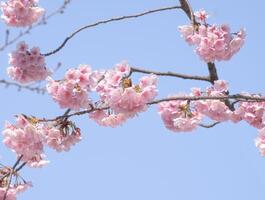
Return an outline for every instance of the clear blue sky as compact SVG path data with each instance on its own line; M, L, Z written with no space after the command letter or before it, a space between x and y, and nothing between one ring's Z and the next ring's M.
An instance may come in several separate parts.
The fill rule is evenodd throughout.
M82 130L84 139L69 152L58 154L51 150L47 150L47 158L52 162L43 169L25 169L22 174L25 179L33 181L34 187L23 194L19 196L19 200L73 199L114 200L195 200L264 199L265 181L265 158L260 157L254 145L257 130L244 123L235 124L224 123L211 129L198 129L192 133L178 134L166 130L154 106L148 111L129 121L121 127L115 129L99 127L86 116L73 119ZM66 69L82 64L89 64L95 68L109 68L123 60L127 60L131 65L163 71L174 71L183 73L207 75L206 65L194 54L192 48L185 43L177 31L177 26L189 23L183 12L177 10L151 15L133 20L104 25L81 33L73 39L57 54L47 58L47 67L54 67L59 60L64 66L56 75L57 79ZM246 91L265 94L264 70L264 37L265 33L263 12L265 7L265 1L229 1L191 0L194 9L205 8L211 15L210 23L229 23L233 31L237 31L241 26L247 29L247 38L245 46L231 61L217 63L220 78L229 81L231 93ZM95 1L73 1L64 15L57 16L50 20L47 25L34 30L32 34L23 38L29 44L39 46L42 52L52 51L70 33L82 25L115 16L131 14L154 8L178 4L177 0L151 0L133 1L129 0ZM25 90L18 92L14 87L6 89L0 85L1 96L0 105L0 122L2 129L6 120L14 120L13 115L20 113L30 114L40 117L52 117L63 113L48 95L39 95ZM190 88L195 86L206 87L205 83L168 78L159 78L160 97L181 92L189 92ZM0 53L0 77L8 79L5 73L8 62L8 52L15 47L11 46L5 51ZM16 156L0 144L1 163L12 165ZM48 1L40 0L40 3L48 12L58 7L62 1ZM1 37L0 41L4 41L5 26L0 24Z

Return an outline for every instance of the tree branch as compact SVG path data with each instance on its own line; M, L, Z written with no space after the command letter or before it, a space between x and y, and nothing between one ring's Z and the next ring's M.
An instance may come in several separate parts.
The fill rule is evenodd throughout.
M222 101L229 100L237 100L245 102L265 102L265 97L261 96L260 97L241 95L243 94L233 94L235 95L219 96L179 96L164 98L155 100L148 103L146 104L148 105L152 105L162 103L162 102L178 100L185 101L189 101L210 100L218 100ZM38 119L38 122L51 122L66 118L69 118L74 116L78 116L90 113L94 111L101 110L107 110L111 108L107 106L99 107L95 107L91 106L91 108L86 110L80 111L65 115L65 114L62 115L55 118L49 119L44 118L40 119Z
M155 74L159 76L167 76L176 77L184 79L197 80L210 82L210 81L209 77L205 76L188 75L178 73L170 72L161 72L150 70L142 69L134 67L131 67L131 73L138 72L138 73L151 74Z
M10 82L3 79L0 79L0 84L4 84L5 86L6 87L13 86L17 87L20 92L21 89L25 89L28 90L42 94L44 94L46 92L46 88L34 87L29 86L25 85L21 85L15 82Z
M67 37L65 39L58 48L48 53L42 54L44 56L49 56L54 54L61 50L71 38L73 38L75 35L84 30L87 29L98 26L100 25L118 21L120 21L128 19L136 18L151 14L159 12L171 10L178 9L182 9L182 7L180 6L169 6L171 7L167 7L155 9L147 11L137 14L130 15L118 17L116 17L109 19L103 20L90 24L84 26L75 31Z
M211 128L221 123L222 122L215 122L211 124L199 124L200 127L207 128Z
M48 20L54 16L58 14L60 14L64 13L64 12L67 7L67 6L70 2L70 0L64 0L63 4L58 8L54 11L47 15L44 15L42 19L37 23L32 26L30 26L26 29L23 31L22 31L16 36L10 40L9 38L10 32L11 31L7 30L6 29L5 40L4 44L0 47L0 51L3 51L5 48L19 40L19 39L25 35L29 34L31 30L32 30L41 25L46 25Z

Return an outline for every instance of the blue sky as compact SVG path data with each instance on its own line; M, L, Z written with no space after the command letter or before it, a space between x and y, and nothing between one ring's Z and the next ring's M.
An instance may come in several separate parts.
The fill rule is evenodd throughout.
M174 133L165 129L155 106L116 129L99 127L86 116L72 118L82 130L83 140L67 153L58 153L47 149L47 158L52 162L43 169L33 169L25 168L22 173L24 178L33 182L34 187L18 197L21 200L36 199L40 200L53 199L134 200L159 199L174 200L212 200L235 199L247 200L264 198L265 181L265 158L260 157L258 151L253 143L258 131L244 123L235 124L223 123L211 129L200 128L190 133ZM147 16L137 19L109 24L84 31L71 40L60 52L47 58L47 67L54 67L58 62L62 62L62 68L54 75L58 79L68 68L89 63L94 69L109 68L123 60L127 60L130 65L162 71L173 71L182 73L207 75L207 67L183 40L177 31L178 25L188 24L188 20L182 11L174 10ZM198 1L190 0L194 10L204 8L211 14L210 23L229 23L235 33L241 27L245 27L247 32L246 44L238 54L230 61L216 63L220 78L229 81L231 94L245 91L265 94L264 83L264 37L265 33L263 11L265 7L264 1L233 1L229 2L204 0ZM102 19L136 13L155 8L179 4L172 0L132 1L128 0L96 1L79 1L73 0L65 14L54 17L45 26L39 27L23 38L27 43L40 47L43 53L50 51L59 45L66 36L81 26ZM16 88L11 87L7 89L0 85L1 97L0 114L0 122L2 129L6 120L12 121L14 115L19 113L30 114L40 117L53 117L64 112L48 95L42 95L24 90L18 92ZM189 92L191 87L197 86L205 88L207 83L169 78L159 78L160 97L181 92ZM14 49L14 45L0 53L0 77L8 79L5 73L8 62L8 52ZM0 144L1 163L12 165L15 160L14 154ZM63 1L39 1L48 12L57 8ZM6 27L1 22L0 29L3 42ZM13 34L17 30L10 29Z

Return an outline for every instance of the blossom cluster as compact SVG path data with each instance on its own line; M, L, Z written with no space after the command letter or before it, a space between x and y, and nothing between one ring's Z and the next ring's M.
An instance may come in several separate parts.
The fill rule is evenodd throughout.
M147 109L147 104L153 100L157 94L157 78L155 75L145 76L140 79L139 84L133 84L131 79L128 76L130 69L129 65L126 63L119 64L112 70L107 71L104 76L105 78L97 85L96 89L100 96L102 102L106 104L116 113L122 113L129 117L133 117L136 113L144 111Z
M44 9L37 6L38 0L9 0L6 2L2 2L0 6L3 13L2 14L2 18L8 26L20 27L24 27L29 26L38 21L40 17L44 14Z
M44 56L41 55L40 52L39 48L35 47L29 50L29 49L28 45L24 42L20 42L17 46L16 51L14 51L8 56L10 57L9 62L10 66L7 68L7 72L10 77L14 80L22 84L25 84L30 83L35 81L44 80L50 73L48 69L46 67Z
M22 156L21 161L27 162L28 166L33 167L41 167L47 164L49 162L43 159L45 158L44 151L44 146L46 145L58 151L66 151L70 150L70 147L75 144L81 140L81 136L80 129L76 127L73 123L67 120L61 120L51 123L40 123L36 118L32 117L27 117L23 115L19 115L16 120L16 124L10 124L8 121L6 124L3 133L4 138L3 143L19 156Z
M88 92L92 91L95 87L100 76L100 72L94 71L87 65L81 65L76 69L71 69L67 71L65 75L63 80L58 81L54 80L50 77L48 79L47 90L54 100L59 104L61 108L69 108L74 110L78 110L82 108L88 108L92 101L88 97Z
M22 178L21 177L15 169L1 165L0 170L0 177L1 175L0 184L0 199L12 200L16 200L16 198L17 194L18 194L25 191L26 190L30 187L32 187L32 183L31 182L27 182ZM16 180L14 181L13 182L13 177Z
M165 127L172 131L177 132L188 132L194 130L203 120L203 118L207 117L216 122L221 122L230 120L235 123L242 121L246 122L250 125L258 129L259 134L255 141L256 147L258 147L262 156L265 156L265 102L239 102L237 106L233 110L229 107L228 102L221 100L210 99L212 100L198 100L190 102L186 100L172 100L159 103L158 111L165 125ZM223 80L215 81L213 86L206 88L205 92L198 88L193 88L191 94L185 95L192 97L223 97L227 96L228 92L228 83ZM243 95L248 96L255 97L259 97L259 95L251 95L246 93L242 93ZM178 97L179 96L174 96L171 98Z
M206 62L212 62L216 61L229 60L234 54L238 52L243 45L245 40L245 32L243 28L238 33L231 33L229 26L224 24L222 25L210 25L205 22L207 16L205 11L201 11L196 14L197 18L203 23L196 24L179 26L179 30L182 36L186 41L190 45L196 46L195 51L200 57L200 58Z
M16 199L17 194L18 194L25 191L26 190L33 185L30 184L32 183L23 183L21 184L9 185L9 187L6 185L0 184L0 199L4 199L4 198L6 194L6 200L16 200L17 198Z

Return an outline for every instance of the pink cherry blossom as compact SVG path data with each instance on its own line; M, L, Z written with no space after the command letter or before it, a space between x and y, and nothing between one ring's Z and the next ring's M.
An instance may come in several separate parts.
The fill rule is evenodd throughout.
M264 127L265 127L264 115L265 113L265 102L240 102L239 105L234 112L233 117L236 122L242 120L246 121L248 123L256 128L260 129ZM243 94L246 95L253 96L253 95L252 95L245 93ZM260 96L258 95L254 95L254 96L258 97Z
M4 197L7 190L6 200L14 200L18 199L16 197L16 190L14 189L9 189L8 192L6 186L5 188L1 187L0 188L0 199L4 199Z
M237 33L231 33L228 25L205 25L199 24L197 25L189 25L179 26L179 30L182 36L190 45L194 45L196 53L206 62L213 62L216 60L220 61L223 60L229 60L234 54L238 52L243 45L245 40L245 32L243 28ZM206 18L205 12L203 11L197 13L198 17L202 19Z
M198 112L196 110L192 110L190 104L186 101L174 100L172 101L167 101L160 103L159 102L159 106L158 111L166 127L167 128L175 132L189 132L197 128L197 127L202 120L203 116Z
M44 142L45 144L59 152L64 151L69 151L71 147L77 143L81 140L81 134L80 129L75 127L74 125L67 121L65 121L64 124L57 125L53 124L47 124L42 127L41 132L44 137Z
M2 2L0 6L3 13L1 17L4 20L7 25L17 27L24 27L32 25L34 23L40 19L40 18L44 13L44 9L37 6L38 0L9 0L6 2Z
M17 49L9 55L10 57L9 61L10 67L7 68L7 72L10 77L14 80L20 82L18 83L25 84L30 83L36 81L43 80L51 73L47 70L46 66L44 56L41 55L40 52L39 48L35 47L30 50L28 49L28 45L24 42L22 42L17 45Z
M31 187L33 186L31 182L27 182L25 183L21 184L23 183L21 183L14 186L13 187L16 191L16 193L20 193L25 191Z
M129 117L133 117L136 113L144 111L147 109L147 104L153 100L157 94L157 90L156 86L157 82L157 77L154 75L146 76L141 78L138 85L133 85L131 79L127 77L129 73L129 68L126 62L118 65L112 70L106 71L104 80L99 83L97 87L97 91L100 96L102 101L106 104L116 113L122 113Z
M194 14L197 19L203 22L205 22L205 21L209 16L206 12L206 11L202 9L200 10L195 12Z
M225 103L225 102L218 100L200 100L194 102L194 106L195 106L197 111L206 116L216 121L225 121L230 120L231 114L232 116L232 112L229 108ZM219 81L215 81L213 86L207 88L205 92L206 93L201 92L197 92L199 91L198 89L194 90L193 91L193 95L196 96L226 96L226 92L228 91L228 84L226 81L222 80L217 80Z
M17 122L14 126L8 122L7 122L4 130L3 133L4 138L3 143L13 151L18 155L16 156L23 156L22 159L23 161L27 162L28 165L32 167L40 167L47 163L48 162L43 160L44 157L43 152L43 138L36 127L35 127L34 123L29 121L24 117L20 114L17 118Z
M78 110L82 108L88 108L91 102L88 96L88 92L89 92L95 88L100 78L101 73L96 71L92 71L90 67L86 65L81 65L76 69L71 69L67 71L63 80L56 81L49 77L47 87L48 92L52 97L60 106L62 108L69 108L74 110Z
M255 140L255 144L256 146L259 150L261 156L265 156L265 128L263 128L259 130L259 134L257 138Z
M108 113L108 111L101 110L97 110L89 114L89 118L95 120L96 123L102 126L112 127L113 128L123 124L126 121L127 117L125 114L121 113L116 114L112 113Z

